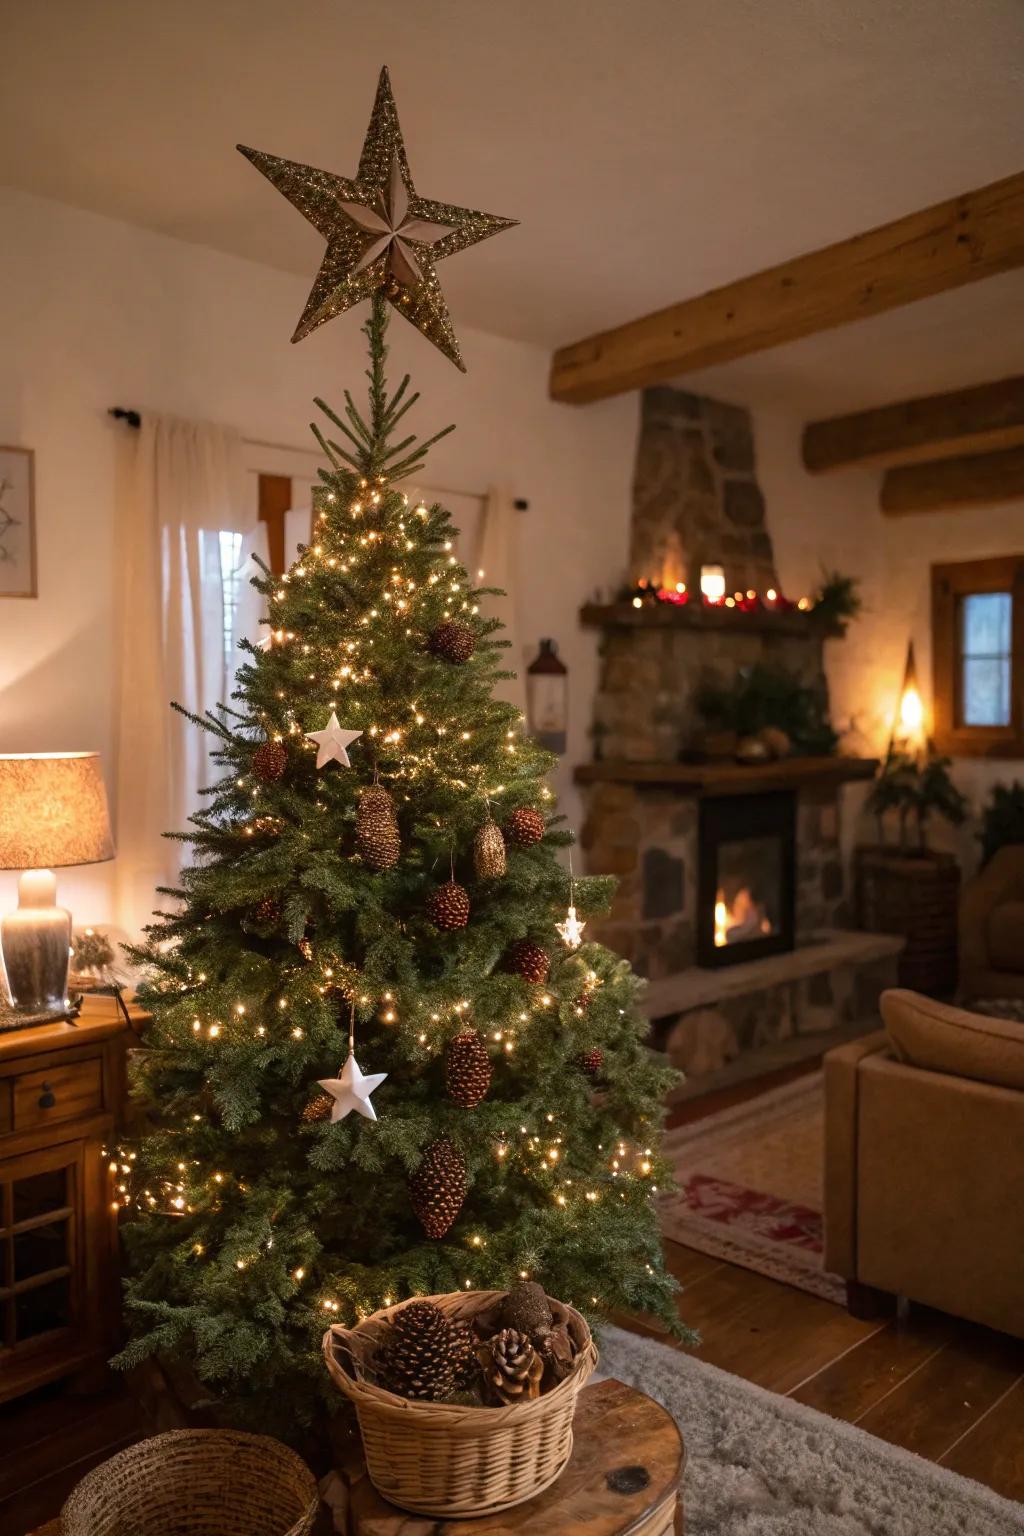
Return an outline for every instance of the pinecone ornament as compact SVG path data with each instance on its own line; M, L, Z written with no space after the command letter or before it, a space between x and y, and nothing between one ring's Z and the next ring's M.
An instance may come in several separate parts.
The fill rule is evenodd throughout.
M466 1109L475 1108L487 1096L492 1076L492 1063L484 1042L477 1030L465 1030L456 1035L449 1044L445 1064L446 1092L452 1102Z
M507 865L505 842L500 830L493 820L488 820L477 832L474 839L473 852L474 866L477 877L482 880L500 878L506 873Z
M598 1079L604 1067L604 1054L600 1048L596 1047L591 1050L580 1055L577 1059L577 1066L586 1076L593 1080Z
M398 861L401 851L401 841L394 803L389 793L379 785L375 784L365 788L361 793L356 817L356 847L363 860L374 870L381 871L391 868Z
M283 912L282 904L277 898L269 895L260 899L253 908L251 914L252 922L257 926L267 928L276 926L280 922Z
M512 1328L505 1328L488 1340L482 1352L482 1361L488 1386L493 1395L502 1403L508 1404L539 1398L541 1381L544 1373L544 1362L527 1335Z
M476 637L474 631L467 625L457 620L445 620L436 626L429 637L428 648L435 656L454 664L464 663L473 655L476 645Z
M545 823L543 815L533 807L521 807L514 810L503 826L505 841L521 846L530 846L540 841L545 831Z
M413 1210L428 1238L437 1239L444 1237L458 1216L465 1198L467 1169L464 1154L446 1138L442 1137L429 1144L409 1181L410 1198Z
M456 1355L461 1360L461 1348L456 1348L452 1325L445 1314L430 1301L411 1301L393 1315L388 1336L375 1361L377 1373L388 1390L409 1399L438 1401L450 1396L456 1385Z
M505 968L532 984L543 984L547 979L550 968L550 958L543 948L528 938L523 938L514 943L506 953Z
M267 740L254 750L251 762L252 770L256 777L265 783L277 781L282 777L286 769L288 759L286 750L281 743Z
M427 899L426 906L427 916L434 926L443 931L452 931L467 927L470 911L470 903L468 894L464 888L452 879L431 892Z
M331 1095L325 1092L317 1094L308 1101L301 1112L301 1123L305 1125L319 1123L329 1118L333 1109L334 1101Z

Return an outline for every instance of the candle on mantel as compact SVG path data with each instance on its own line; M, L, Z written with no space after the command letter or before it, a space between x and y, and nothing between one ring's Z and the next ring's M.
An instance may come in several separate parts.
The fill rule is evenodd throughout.
M725 595L725 575L724 568L720 565L707 564L701 566L700 579L700 588L704 600L710 603L720 603Z

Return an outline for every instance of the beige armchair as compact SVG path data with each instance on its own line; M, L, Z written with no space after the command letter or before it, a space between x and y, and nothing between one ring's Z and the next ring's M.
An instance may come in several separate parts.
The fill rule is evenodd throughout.
M998 850L984 868L966 884L961 895L959 919L959 992L963 999L1024 997L1024 845L1008 845Z
M863 1314L896 1295L1024 1338L1024 1025L971 1014L897 988L881 996L885 1030L833 1050L825 1056L826 1121L825 1266L847 1280L850 1309Z

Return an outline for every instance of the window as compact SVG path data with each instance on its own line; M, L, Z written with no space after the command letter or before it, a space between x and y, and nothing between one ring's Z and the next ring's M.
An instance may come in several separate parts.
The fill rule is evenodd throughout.
M932 611L936 747L941 751L957 755L1024 757L1024 556L1011 556L932 567Z

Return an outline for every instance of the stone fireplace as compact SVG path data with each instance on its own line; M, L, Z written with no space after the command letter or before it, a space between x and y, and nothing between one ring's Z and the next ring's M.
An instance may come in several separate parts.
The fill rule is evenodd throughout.
M684 1030L703 1066L800 1033L850 1024L866 1004L852 972L893 952L859 935L842 936L850 921L840 849L840 796L843 783L873 774L874 762L837 756L786 756L746 763L710 752L695 699L707 685L729 686L742 669L759 663L788 673L827 703L823 644L839 632L806 613L773 602L749 608L704 605L699 598L678 606L668 602L591 604L582 611L583 623L601 630L601 671L594 706L595 760L575 770L587 804L581 838L589 871L619 877L614 907L595 933L650 980L648 1012L662 1022L661 1037ZM746 411L661 386L644 393L634 486L630 580L697 593L702 563L722 564L729 593L779 591L763 496L757 481L751 423ZM710 1051L695 1025L711 1013L718 1046Z

